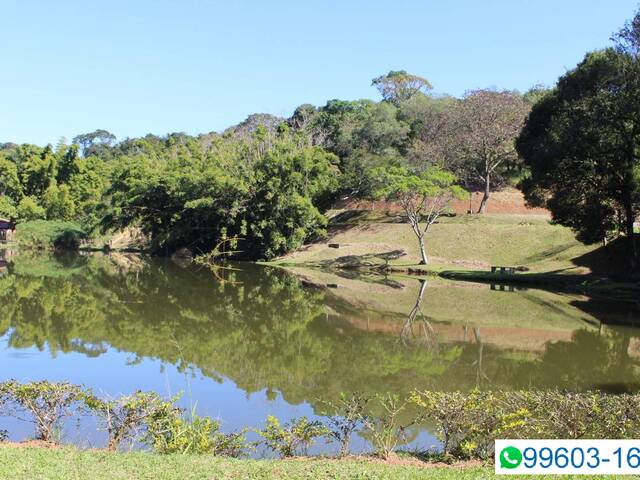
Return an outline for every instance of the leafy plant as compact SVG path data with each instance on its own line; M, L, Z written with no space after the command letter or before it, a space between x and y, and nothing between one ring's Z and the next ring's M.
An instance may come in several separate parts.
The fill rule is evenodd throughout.
M200 417L193 410L188 417L174 407L165 406L154 414L148 424L146 440L156 452L163 454L179 453L184 454L210 454L223 456L238 457L243 456L249 446L244 436L245 431L226 434L219 431L220 423L208 417Z
M469 393L453 392L429 392L416 392L411 398L412 403L420 407L422 419L435 423L437 434L443 444L443 453L445 457L452 455L457 458L473 458L488 459L493 453L494 438L507 438L515 432L522 433L525 422L529 415L527 402L509 402L513 394L501 392L487 392L473 391Z
M342 457L349 454L351 437L363 423L366 418L365 409L369 399L356 392L348 396L341 392L339 399L335 402L326 402L328 408L336 413L328 416L328 425L329 435L337 441L340 445L339 456Z
M82 405L88 394L87 390L83 387L64 382L54 383L47 381L32 382L23 384L14 381L4 382L2 389L17 409L15 415L18 419L34 423L36 428L36 439L48 442L57 442L59 435L57 435L63 419L75 413ZM22 417L22 412L28 413L31 417Z
M416 419L412 418L406 419L406 415L407 400L401 400L397 395L387 394L385 395L377 395L376 398L380 413L370 415L365 418L364 423L365 430L375 450L375 454L380 457L386 459L393 453L399 443L406 439L406 430L416 423Z
M306 454L308 448L317 438L325 436L329 433L328 429L319 421L310 421L305 417L294 419L282 426L278 419L270 415L267 419L267 426L262 430L257 431L264 439L264 444L274 451L279 453L283 457L291 457L297 454Z
M157 415L160 411L165 412L171 410L171 403L163 400L155 393L137 392L133 394L109 400L100 399L94 396L88 396L85 401L86 405L97 415L108 435L108 451L117 451L125 442L134 440L141 435L149 419Z

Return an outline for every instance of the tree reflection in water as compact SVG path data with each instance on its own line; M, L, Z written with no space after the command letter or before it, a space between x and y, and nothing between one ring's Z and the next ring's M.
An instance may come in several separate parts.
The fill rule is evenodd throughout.
M50 350L52 356L75 352L95 358L112 348L176 365L180 369L196 368L212 379L230 378L244 392L279 392L286 401L294 404L335 399L340 393L357 390L366 394L392 392L402 395L417 389L444 389L558 387L579 390L596 388L630 390L638 386L640 351L637 329L615 327L593 328L597 321L566 298L545 292L507 293L455 284L406 280L374 284L377 293L367 296L356 290L313 287L284 270L241 264L215 277L209 270L175 265L168 261L121 255L38 257L22 255L9 259L8 273L0 278L0 334L7 336L9 349L37 348ZM559 318L548 306L550 301L563 311ZM363 284L357 279L347 279L351 286ZM343 277L330 282L347 283ZM533 308L535 320L528 317Z

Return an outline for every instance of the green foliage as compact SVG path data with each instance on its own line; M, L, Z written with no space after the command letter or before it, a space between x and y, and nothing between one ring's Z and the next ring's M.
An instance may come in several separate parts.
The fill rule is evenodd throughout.
M451 455L456 458L480 458L485 460L491 458L494 440L498 438L512 438L515 432L520 432L530 413L527 402L512 402L510 396L499 392L481 392L476 390L466 394L459 392L422 392L413 394L411 401L420 408L420 414L427 420L435 423L436 433L443 444L443 455Z
M253 257L269 259L297 248L302 245L304 241L324 235L327 221L317 207L327 206L337 187L335 157L316 147L299 150L286 150L269 152L257 161L254 168L253 194L249 204L246 223L247 251L252 253Z
M2 155L0 155L0 194L13 200L14 203L20 200L23 194L23 187L20 180L16 163L13 162Z
M147 432L145 441L152 446L155 451L162 454L208 454L233 457L242 457L249 446L244 437L244 431L226 434L219 431L220 423L208 417L200 417L193 410L188 417L167 403L162 409L157 409L147 422Z
M395 166L375 169L373 174L376 180L373 197L397 201L403 209L405 216L418 240L423 264L428 263L424 242L424 238L430 226L435 223L440 216L446 212L452 199L461 199L467 197L467 192L461 187L455 184L456 179L455 175L437 166L433 165L421 170L411 170L402 166Z
M378 88L384 100L388 101L397 105L404 101L408 100L418 94L424 94L431 90L432 86L427 79L416 75L410 74L403 70L391 71L385 75L380 76L372 80L372 85Z
M40 205L35 197L30 196L26 196L21 200L17 206L16 213L17 216L20 221L33 221L37 220L44 219L46 215L46 210Z
M267 424L264 429L257 431L264 439L264 444L272 450L278 453L282 457L290 457L300 454L305 454L308 448L317 438L326 436L328 432L327 428L319 421L310 421L305 417L294 419L282 426L278 419L270 415L267 419Z
M76 209L74 201L71 197L70 188L68 185L63 185L58 187L56 183L52 182L43 195L42 200L43 207L46 212L46 217L50 219L69 220L74 218Z
M0 217L11 219L15 219L17 216L17 209L14 204L10 197L4 195L0 195Z
M435 425L436 433L443 444L444 453L458 459L476 458L486 460L493 456L493 441L497 438L568 438L572 439L591 438L636 438L640 434L639 395L621 394L608 394L596 392L574 393L555 390L530 390L514 392L496 391L463 393L459 392L416 392L411 399L412 403L418 406L421 420Z
M640 142L640 119L636 107L640 101L640 58L612 48L587 54L584 60L573 70L561 77L555 89L544 96L535 105L517 142L517 150L532 173L522 184L527 200L534 205L545 205L550 209L556 222L573 228L584 242L594 242L622 233L633 239L633 225L640 207L636 171L640 162L637 146ZM632 253L628 258L638 260L638 249L631 240Z
M71 222L49 221L41 220L35 220L17 224L16 230L16 241L25 247L37 249L45 249L56 248L66 250L74 250L78 248L82 240L86 237L86 233L78 224Z
M62 420L74 413L76 407L80 406L87 396L87 392L83 387L66 383L54 383L47 381L32 382L24 384L12 381L2 383L0 389L4 393L11 403L17 407L16 417L35 424L37 439L47 442L58 442ZM27 413L29 417L23 417L22 413Z
M288 133L280 128L279 138L267 137L265 129L258 126L249 142L226 139L217 144L216 152L205 158L194 152L160 162L143 157L119 160L113 170L113 181L109 191L113 207L103 220L103 228L120 228L136 223L151 237L155 252L169 252L185 247L198 252L210 252L224 239L240 237L237 250L246 258L269 258L298 247L305 241L323 234L326 220L319 211L330 203L338 186L336 158L318 147L299 147Z
M329 435L338 442L340 446L339 454L340 458L349 454L351 437L361 426L367 416L365 412L369 399L357 392L347 395L343 391L336 402L326 401L327 409L331 412L330 416L327 411L323 414L328 416L328 423Z
M374 453L384 459L387 459L395 450L400 443L406 441L408 429L415 424L416 418L407 412L408 401L399 397L398 395L388 393L375 395L376 406L374 411L363 419L364 427L364 433L369 439L374 449Z
M88 408L97 416L108 436L107 450L116 451L126 443L131 443L142 436L150 418L155 422L165 414L172 411L172 402L167 402L161 399L157 394L138 391L131 395L123 396L112 399L101 399L93 395L87 395L84 401Z

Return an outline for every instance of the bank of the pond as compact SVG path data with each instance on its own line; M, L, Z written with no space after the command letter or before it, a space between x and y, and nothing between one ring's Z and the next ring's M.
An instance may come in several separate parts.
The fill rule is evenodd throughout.
M493 473L493 466L474 464L429 464L407 457L386 462L366 457L351 457L341 460L329 458L297 458L285 460L246 460L230 459L204 455L159 455L141 452L121 453L110 453L99 450L78 450L72 447L48 448L10 444L0 444L0 478L16 480L46 479L50 480L85 479L97 480L126 479L148 480L223 479L350 479L356 478L379 479L467 480L501 478ZM598 476L566 476L562 478L578 478L583 479L602 478ZM554 478L550 476L541 476L537 478Z

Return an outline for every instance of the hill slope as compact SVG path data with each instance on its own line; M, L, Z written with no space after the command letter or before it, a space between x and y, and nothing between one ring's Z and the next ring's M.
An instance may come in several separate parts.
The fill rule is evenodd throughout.
M486 270L492 265L526 266L532 272L562 271L573 274L601 273L606 265L606 252L596 254L600 245L583 245L568 228L551 224L547 215L495 214L480 215L460 215L442 218L439 222L431 227L426 237L426 247L432 269L455 268ZM313 265L326 267L388 262L392 265L405 266L418 264L420 259L417 240L409 225L401 222L399 217L390 216L378 211L343 211L332 218L328 239L308 245L298 251L277 259L276 263ZM328 244L339 244L339 248L330 248Z

